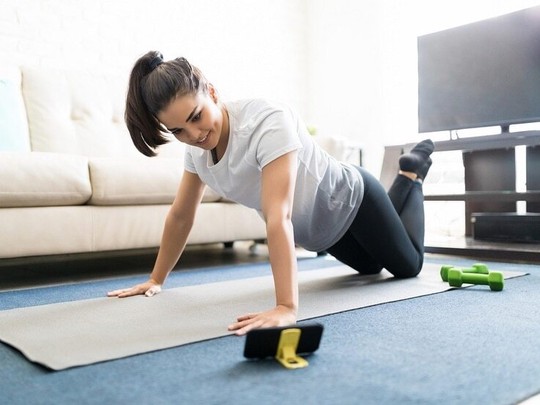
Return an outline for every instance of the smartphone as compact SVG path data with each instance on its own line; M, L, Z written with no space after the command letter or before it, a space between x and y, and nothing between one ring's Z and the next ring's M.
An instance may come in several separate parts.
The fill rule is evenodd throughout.
M268 357L272 357L276 356L278 346L282 330L297 328L301 330L300 338L296 352L298 354L307 354L316 351L319 347L323 331L323 325L316 323L309 324L294 325L286 327L262 328L249 331L246 336L246 340L244 350L244 356L251 359L256 358L260 359Z

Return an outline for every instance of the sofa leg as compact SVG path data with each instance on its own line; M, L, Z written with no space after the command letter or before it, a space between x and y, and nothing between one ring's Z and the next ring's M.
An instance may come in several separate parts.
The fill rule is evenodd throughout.
M224 248L228 249L233 248L234 244L234 242L224 242Z

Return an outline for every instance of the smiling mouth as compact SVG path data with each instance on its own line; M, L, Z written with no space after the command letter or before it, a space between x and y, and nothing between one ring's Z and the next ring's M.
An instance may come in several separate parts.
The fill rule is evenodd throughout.
M209 135L206 135L205 137L201 139L196 142L197 144L201 144L205 142L208 138Z

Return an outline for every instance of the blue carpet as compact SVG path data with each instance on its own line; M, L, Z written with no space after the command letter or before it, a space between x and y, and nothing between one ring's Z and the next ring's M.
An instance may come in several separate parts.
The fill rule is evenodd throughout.
M310 366L305 369L288 371L274 361L245 361L242 357L244 338L231 336L60 372L52 372L27 361L15 350L0 344L0 402L8 404L35 404L149 402L158 404L289 403L330 404L513 404L540 391L540 348L537 342L540 335L540 272L538 266L492 264L496 268L530 272L528 276L507 280L504 291L495 293L482 286L468 288L350 311L316 319L326 327L320 349L309 358ZM134 279L122 279L19 291L0 294L1 309L92 297L105 291L131 283ZM172 275L170 287L233 277L259 276L269 274L268 266L258 264L176 273ZM301 268L320 267L333 262L319 259L300 261ZM447 259L443 263L461 264L455 258Z
M148 274L144 275L78 283L47 287L34 288L4 292L0 292L0 310L55 303L87 299L105 296L108 291L130 287L135 284L148 280ZM166 283L166 288L171 288L253 277L258 277L271 275L271 270L268 263L258 263L254 264L242 264L173 271L169 276ZM302 259L297 262L299 271L336 266L337 261L329 256L315 259Z

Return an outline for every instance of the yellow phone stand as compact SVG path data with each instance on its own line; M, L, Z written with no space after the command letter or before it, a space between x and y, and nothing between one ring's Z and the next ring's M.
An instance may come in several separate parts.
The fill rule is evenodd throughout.
M285 367L289 369L294 369L306 367L308 366L308 362L296 353L301 334L301 329L296 328L282 330L281 332L276 355L276 359Z

